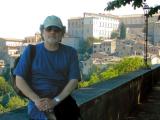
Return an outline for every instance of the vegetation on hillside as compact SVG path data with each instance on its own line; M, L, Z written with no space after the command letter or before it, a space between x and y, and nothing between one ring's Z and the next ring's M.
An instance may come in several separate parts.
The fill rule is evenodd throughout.
M27 100L23 99L16 95L10 84L9 85L8 80L4 80L6 79L2 76L0 76L0 113L3 112L5 112L19 108L26 105L27 104Z
M105 80L109 80L110 78L117 77L117 76L131 72L145 67L144 63L143 58L139 57L126 57L122 59L119 63L112 65L110 65L108 69L102 72L93 72L90 77L89 80L83 81L79 83L79 87L86 87L94 84Z

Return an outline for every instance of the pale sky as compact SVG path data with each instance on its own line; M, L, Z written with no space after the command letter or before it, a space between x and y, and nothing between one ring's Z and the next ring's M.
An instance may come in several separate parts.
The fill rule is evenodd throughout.
M99 13L110 13L116 15L138 14L143 14L143 10L142 9L138 9L134 10L131 6L125 6L125 7L109 12L103 10L107 6L107 2L112 0L0 0L0 37L5 38L14 38L23 39L28 36L32 36L37 32L39 32L39 25L42 24L42 23L46 16L51 15L56 15L60 17L61 18L64 25L67 26L67 19L71 18L72 17L82 17L84 12ZM154 6L158 4L160 0L147 0L148 5L150 6Z

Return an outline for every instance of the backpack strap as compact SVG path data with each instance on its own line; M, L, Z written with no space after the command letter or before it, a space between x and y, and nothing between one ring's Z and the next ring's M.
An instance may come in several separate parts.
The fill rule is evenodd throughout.
M31 88L30 84L30 80L32 76L31 77L32 71L32 65L34 58L36 54L36 46L31 44L28 45L28 46L30 50L29 52L30 56L29 54L30 60L29 69L27 75L28 79L27 77L26 81Z
M29 44L30 54L31 64L30 68L32 65L32 63L36 53L36 46L31 44Z
M16 75L13 74L13 71L18 63L20 58L20 56L15 60L13 68L10 69L10 76L11 84L14 90L17 94L18 95L21 97L27 98L17 87L15 81L16 81L15 78L16 80ZM28 46L30 51L29 52L30 65L28 66L29 68L27 75L26 81L29 86L30 84L30 79L32 72L32 66L33 60L36 54L36 46L35 45L31 45L29 44Z

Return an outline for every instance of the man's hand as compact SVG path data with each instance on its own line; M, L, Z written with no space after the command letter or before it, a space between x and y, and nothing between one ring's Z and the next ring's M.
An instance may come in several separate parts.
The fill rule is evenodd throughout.
M42 98L37 100L36 99L35 104L40 111L47 111L52 112L53 108L55 107L57 103L52 100L53 99L47 98Z
M42 98L40 99L36 99L34 102L37 108L41 111L46 111L48 109L48 105L46 101L46 98Z

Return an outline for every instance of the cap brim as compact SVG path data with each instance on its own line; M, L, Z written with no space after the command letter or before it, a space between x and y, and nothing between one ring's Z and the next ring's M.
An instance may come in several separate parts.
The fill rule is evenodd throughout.
M50 27L50 26L54 27L58 29L62 29L64 28L56 25L46 25L48 26L44 26L44 28Z

